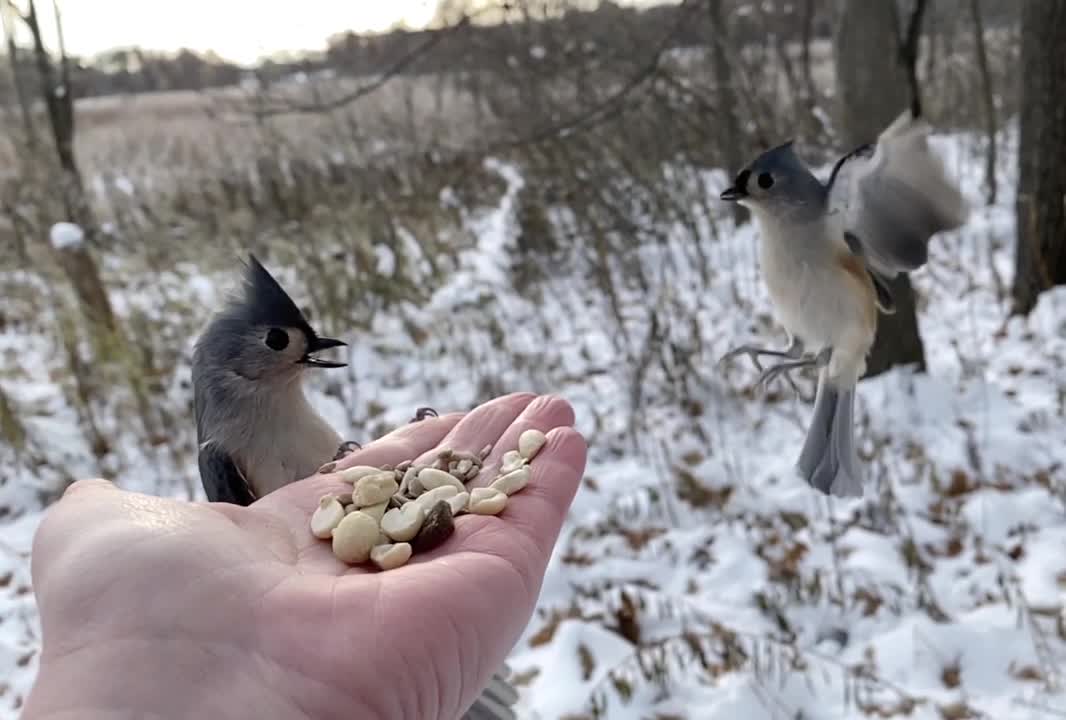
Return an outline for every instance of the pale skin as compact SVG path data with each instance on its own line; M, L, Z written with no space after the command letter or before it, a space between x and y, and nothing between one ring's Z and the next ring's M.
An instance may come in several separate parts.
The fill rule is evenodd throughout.
M531 617L551 552L584 470L587 443L573 427L573 408L561 398L523 393L498 398L464 414L445 415L409 424L336 462L336 470L359 464L396 464L412 458L432 459L440 448L477 452L487 444L495 446L486 463L486 477L471 484L486 485L505 451L516 447L520 432L532 426L546 432L549 440L533 462L531 480L498 517L459 516L454 534L438 549L412 558L407 566L384 573L346 566L334 558L329 544L310 535L309 518L322 494L345 490L335 475L318 475L282 488L247 507L182 501L122 491L103 479L77 482L48 511L33 542L32 572L44 636L39 673L22 716L24 720L132 718L455 720L470 706L506 658Z

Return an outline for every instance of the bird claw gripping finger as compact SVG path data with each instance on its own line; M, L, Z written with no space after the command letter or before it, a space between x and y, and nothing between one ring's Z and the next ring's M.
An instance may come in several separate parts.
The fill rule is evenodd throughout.
M426 419L428 417L438 417L438 413L433 408L427 407L419 407L416 411L414 416L410 422L419 422Z
M360 444L355 441L350 440L341 443L332 461L337 461L341 459L362 447Z

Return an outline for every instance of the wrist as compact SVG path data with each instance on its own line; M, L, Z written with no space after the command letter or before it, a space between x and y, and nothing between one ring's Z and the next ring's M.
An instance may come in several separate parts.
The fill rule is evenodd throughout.
M219 720L259 717L284 717L298 720L309 716L259 676L263 666L245 653L221 646L216 648L192 647L173 637L157 637L115 640L69 652L57 657L42 656L36 680L27 700L21 720L116 720L120 718L168 719L208 717Z

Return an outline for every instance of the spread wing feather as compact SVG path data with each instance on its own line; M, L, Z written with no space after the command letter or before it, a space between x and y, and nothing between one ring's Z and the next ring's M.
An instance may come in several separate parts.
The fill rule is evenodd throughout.
M942 163L928 144L929 125L908 110L880 134L876 144L861 147L841 158L833 169L828 186L829 211L841 225L841 231L857 240L857 247L853 247L872 271L886 278L916 269L927 262L929 238L938 233L960 227L967 219L969 208L957 185L948 178Z

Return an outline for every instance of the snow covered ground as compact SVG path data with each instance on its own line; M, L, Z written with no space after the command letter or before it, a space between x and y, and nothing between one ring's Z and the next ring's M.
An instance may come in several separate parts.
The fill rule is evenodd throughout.
M578 426L592 442L588 471L548 571L536 613L511 658L522 692L521 717L529 720L681 718L1052 718L1065 716L1066 566L1066 287L1046 294L1030 317L1008 319L1005 292L1012 274L1014 197L1007 192L993 208L980 204L980 147L971 136L936 138L976 206L969 226L933 241L930 266L913 275L929 368L923 376L899 369L860 385L857 433L872 481L864 500L832 503L791 477L810 406L782 391L762 398L750 392L755 373L742 362L721 370L714 363L727 349L756 335L780 344L754 262L755 230L717 217L717 235L704 227L700 244L714 268L708 275L681 261L651 289L620 293L626 342L598 296L558 267L543 294L524 296L513 289L509 270L517 229L514 210L524 180L514 168L489 161L508 187L495 204L466 218L479 242L422 309L377 314L372 332L352 345L349 381L337 397L318 391L314 399L337 425L361 437L357 423L373 416L382 427L402 423L419 404L443 410L468 407L486 386L560 392L577 408ZM38 489L56 483L56 470L15 465L16 475L0 487L3 529L0 544L0 718L15 717L35 671L38 634L27 557L38 518ZM31 335L10 324L0 335L5 369L16 348L21 377L0 375L0 388L19 404L31 434L64 440L55 451L74 477L94 472L75 412L65 407L50 371L59 357L49 336ZM115 466L145 469L118 477L124 485L182 496L197 483L192 457L168 466L160 451L124 443ZM209 306L233 277L178 270L152 281ZM638 251L646 264L683 258L694 240L679 228L663 246ZM642 363L652 306L661 308L654 358ZM412 321L428 333L414 349L402 328ZM725 184L720 172L702 178L712 198ZM1002 152L1004 178L1014 177L1013 152ZM172 380L170 394L181 396L187 367ZM139 297L117 296L118 308L136 307ZM670 371L691 368L681 380Z

